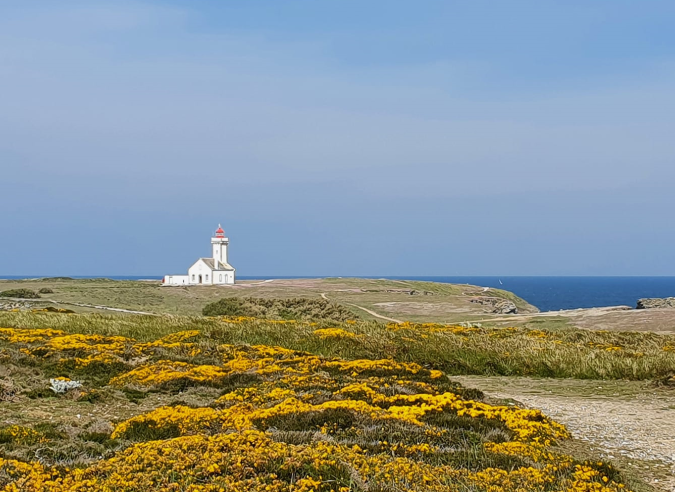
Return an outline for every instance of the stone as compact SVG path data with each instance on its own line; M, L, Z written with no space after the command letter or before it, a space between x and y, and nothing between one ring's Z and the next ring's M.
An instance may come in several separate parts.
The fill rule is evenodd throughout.
M492 312L496 314L517 314L518 312L517 306L511 301L505 300L496 304L494 309Z
M496 297L477 297L470 300L470 302L488 306L490 306L493 308L491 313L496 314L517 314L518 310L516 305L511 301L503 299Z
M0 311L4 311L23 310L29 309L32 307L30 303L23 301L0 301Z
M636 309L644 309L667 308L675 308L675 297L669 297L667 298L649 298L639 299L637 303Z

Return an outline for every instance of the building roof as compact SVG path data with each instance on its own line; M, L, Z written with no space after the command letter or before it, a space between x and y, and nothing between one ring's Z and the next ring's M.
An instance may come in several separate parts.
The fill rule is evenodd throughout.
M234 271L234 268L230 265L226 263L221 262L217 262L212 258L201 258L197 261L202 261L211 269L215 271Z

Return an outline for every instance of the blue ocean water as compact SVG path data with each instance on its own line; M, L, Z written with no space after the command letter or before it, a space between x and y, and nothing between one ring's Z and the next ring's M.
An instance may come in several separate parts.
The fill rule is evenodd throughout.
M504 289L512 292L543 311L555 311L563 309L570 309L626 305L634 308L639 298L648 298L675 297L675 277L627 277L553 276L549 277L539 276L515 276L509 277L473 276L392 276L379 278L402 280L414 280L461 284L467 284ZM263 279L272 277L238 277L242 279Z
M635 307L638 299L643 298L675 297L675 277L415 277L414 280L426 280L439 282L462 283L504 289L512 292L543 311L624 305Z
M472 276L394 276L381 278L404 280L416 280L477 285L487 287L500 288L511 291L543 311L624 305L635 307L637 299L651 297L675 297L675 277L526 277L520 276L508 277ZM160 276L108 276L108 278L119 280L161 280ZM239 276L240 280L259 280L273 278L309 278L307 277L281 277ZM26 276L1 277L0 278L26 278ZM94 278L92 277L73 277L77 278Z

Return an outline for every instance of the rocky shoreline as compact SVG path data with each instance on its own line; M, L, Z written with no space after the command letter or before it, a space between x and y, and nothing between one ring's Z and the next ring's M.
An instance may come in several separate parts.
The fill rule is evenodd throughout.
M671 308L675 308L675 297L669 297L667 298L649 298L639 299L637 303L636 309L648 309Z

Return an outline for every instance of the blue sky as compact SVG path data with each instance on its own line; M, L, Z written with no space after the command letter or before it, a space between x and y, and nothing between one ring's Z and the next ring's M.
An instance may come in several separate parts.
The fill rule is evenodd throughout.
M231 261L242 275L675 275L675 164L675 3L671 1L368 1L36 1L0 4L0 204L3 224L0 236L0 275L158 275L183 272L196 257L210 254L209 238L219 222L231 237Z

